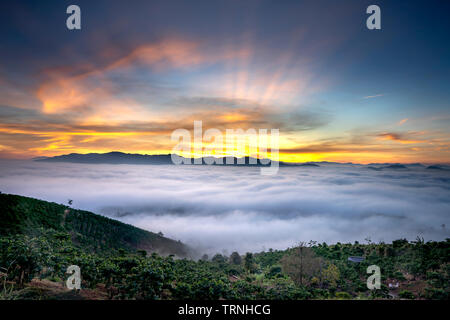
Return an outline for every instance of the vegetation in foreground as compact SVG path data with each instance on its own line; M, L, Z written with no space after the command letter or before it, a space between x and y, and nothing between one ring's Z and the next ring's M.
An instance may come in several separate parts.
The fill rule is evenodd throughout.
M294 248L241 255L235 252L228 257L217 253L210 259L206 256L199 260L177 259L172 255L164 257L129 245L112 245L106 241L95 241L88 237L83 241L66 228L38 227L31 232L24 232L20 223L16 223L17 230L12 232L11 226L2 223L2 229L10 231L0 235L0 299L194 299L198 300L215 299L432 299L449 300L450 239L440 242L425 242L419 238L415 241L397 240L390 244L383 243L351 244L301 243ZM82 290L72 291L65 288L65 281L69 275L65 274L67 267L74 264L80 266L82 278ZM366 284L368 265L378 265L381 270L381 290L368 290ZM14 211L2 200L9 199L2 196L1 209L10 208L8 221L16 221L13 214L19 214L20 198L30 202L39 200L20 197ZM362 256L365 260L357 264L347 260L351 256ZM47 203L42 201L47 206L61 206Z

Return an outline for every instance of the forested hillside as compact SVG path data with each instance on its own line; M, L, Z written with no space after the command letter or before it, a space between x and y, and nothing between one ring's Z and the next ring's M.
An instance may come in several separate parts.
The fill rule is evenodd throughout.
M157 252L164 255L173 254L184 258L188 253L188 248L181 243L151 232L146 231L124 223L85 211L73 209L63 205L16 195L0 194L0 235L5 236L17 234L37 235L40 229L60 231L70 234L73 243L88 251L99 252L115 249L144 250L151 252Z

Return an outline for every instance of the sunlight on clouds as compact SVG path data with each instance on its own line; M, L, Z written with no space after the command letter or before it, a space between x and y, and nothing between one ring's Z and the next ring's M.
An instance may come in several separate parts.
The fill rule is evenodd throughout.
M170 139L171 131L182 128L191 130L194 120L205 121L205 129L216 128L224 132L228 129L280 129L280 160L296 162L317 161L360 162L436 161L448 157L450 142L446 133L404 132L363 133L363 138L352 136L335 139L323 128L332 120L326 113L303 104L310 97L327 88L327 78L314 71L312 57L294 55L291 50L260 50L250 34L244 34L239 41L216 47L199 40L170 37L151 43L139 44L118 56L110 47L104 47L100 54L105 63L58 66L43 69L42 80L34 93L41 104L34 114L13 108L7 112L26 116L0 123L0 138L2 157L50 156L74 152L80 153L118 151L150 154L171 153L175 144ZM210 141L203 145L203 152L198 151L199 146L190 142L191 151L181 154L189 157L212 156L245 156L264 157L254 143L233 145ZM293 49L302 42L301 31L291 45ZM396 124L402 125L408 122L406 117ZM364 99L369 99L384 96L377 94ZM14 143L20 137L20 144Z

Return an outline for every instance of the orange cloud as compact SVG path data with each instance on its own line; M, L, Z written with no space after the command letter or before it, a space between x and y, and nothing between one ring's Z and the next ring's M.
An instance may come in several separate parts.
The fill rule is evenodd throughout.
M184 68L201 64L208 64L223 60L242 58L248 55L248 51L244 49L232 51L223 51L218 53L210 54L202 50L200 43L196 42L176 39L169 39L156 43L137 47L130 53L114 61L103 67L95 67L84 65L77 69L84 71L74 76L66 76L67 72L78 68L55 68L46 70L46 75L49 79L38 88L36 94L42 103L42 111L49 114L76 111L86 113L96 113L97 118L107 115L106 119L111 118L111 114L117 111L119 115L117 118L121 118L136 109L144 110L132 98L118 98L117 91L121 90L109 79L109 73L114 72L127 73L129 68L136 66L150 67L156 70L160 70L168 68ZM136 119L142 118L142 114L134 114Z
M407 118L400 120L398 123L398 125L402 125L408 121L408 118Z
M378 138L382 140L389 140L405 144L421 143L425 141L420 140L411 140L404 138L404 135L397 133L391 133L387 132L389 133L382 133L378 135Z

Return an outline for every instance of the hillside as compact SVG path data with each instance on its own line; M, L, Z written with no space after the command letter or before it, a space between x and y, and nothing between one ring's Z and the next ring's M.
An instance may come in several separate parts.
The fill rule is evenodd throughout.
M150 252L157 252L163 255L172 254L183 257L188 255L188 248L180 242L169 239L157 234L140 229L133 226L86 211L73 209L63 205L16 195L0 194L0 218L2 222L0 226L0 236L19 234L35 235L42 230L52 230L69 233L74 244L82 247L87 250L95 252L103 252L115 249L122 249L134 251L143 250Z

